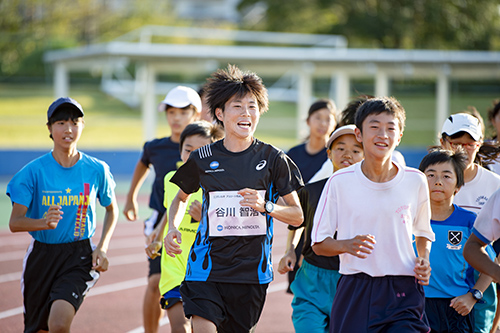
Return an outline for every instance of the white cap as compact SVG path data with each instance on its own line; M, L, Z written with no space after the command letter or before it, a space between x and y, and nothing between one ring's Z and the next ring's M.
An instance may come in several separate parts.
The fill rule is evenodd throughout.
M469 114L465 113L458 113L454 114L447 118L443 125L441 133L450 136L462 131L468 133L475 141L479 141L482 137L482 128L479 119Z
M355 130L356 126L352 124L351 125L347 125L340 127L333 132L330 137L325 147L329 150L334 140L341 136L346 134L350 134L355 135L354 128Z
M197 112L201 112L202 106L201 98L195 90L191 88L184 86L178 86L173 89L169 91L164 100L159 104L158 109L161 112L166 110L167 105L178 108L183 108L192 105L197 109Z

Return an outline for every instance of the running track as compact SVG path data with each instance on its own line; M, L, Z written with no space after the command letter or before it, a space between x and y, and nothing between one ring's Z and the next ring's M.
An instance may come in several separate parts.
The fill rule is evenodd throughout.
M127 222L120 216L118 224L111 242L108 254L110 261L110 267L108 271L102 274L100 279L94 288L90 291L76 316L72 326L72 332L143 332L142 325L142 300L146 284L147 266L141 222ZM28 233L19 233L13 234L8 230L0 229L0 332L23 332L22 296L20 289L20 281L23 257L31 238ZM293 332L293 326L291 322L291 305L292 296L285 293L286 284L286 277L277 273L277 265L284 251L287 231L286 226L279 221L275 226L275 232L273 252L275 276L275 280L270 284L265 307L257 328L256 332L282 333ZM163 319L160 332L170 332L168 321ZM100 228L94 238L94 243L98 242L100 235Z

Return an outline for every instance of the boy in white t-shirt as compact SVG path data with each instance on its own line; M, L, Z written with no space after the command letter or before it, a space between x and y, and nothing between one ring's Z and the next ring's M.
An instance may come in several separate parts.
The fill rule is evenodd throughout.
M422 285L428 285L430 274L429 254L434 235L430 227L430 208L427 182L423 173L413 168L403 167L391 160L392 153L401 140L405 119L404 109L395 98L384 97L367 100L356 112L356 138L364 147L365 158L362 162L336 172L326 184L317 207L311 238L315 254L330 256L339 255L341 277L333 304L330 328L330 332L408 331L417 332L428 332L429 328L424 312L425 299ZM411 244L414 234L419 258L417 258ZM332 238L337 231L337 239Z
M465 259L477 270L492 277L497 283L500 281L500 266L489 257L485 250L487 245L500 238L500 190L497 190L489 199L483 207L476 219L472 232L473 232L465 245L463 252Z

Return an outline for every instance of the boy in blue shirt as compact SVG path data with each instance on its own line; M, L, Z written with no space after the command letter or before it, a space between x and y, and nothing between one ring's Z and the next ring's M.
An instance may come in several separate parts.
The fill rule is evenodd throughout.
M431 208L431 226L435 234L436 239L430 257L433 268L432 274L428 286L424 286L426 313L433 332L474 332L474 313L472 309L476 303L481 301L483 293L491 282L491 278L482 274L474 284L474 269L467 264L462 254L463 246L471 234L476 215L472 212L464 209L453 203L454 196L464 184L464 171L467 165L467 155L461 151L457 152L441 149L432 151L422 159L419 168L426 175L429 187Z
M28 231L33 238L25 257L23 275L21 280L24 303L24 316L25 332L37 332L41 330L69 332L72 321L87 292L98 281L99 273L108 270L107 248L116 224L118 213L114 190L115 184L107 164L77 150L77 144L84 128L83 111L79 103L70 98L59 98L49 106L47 115L48 119L47 126L54 144L52 151L29 163L12 178L7 187L7 194L11 199L13 205L9 225L12 232ZM90 241L96 230L95 206L97 198L106 211L101 239L96 246Z

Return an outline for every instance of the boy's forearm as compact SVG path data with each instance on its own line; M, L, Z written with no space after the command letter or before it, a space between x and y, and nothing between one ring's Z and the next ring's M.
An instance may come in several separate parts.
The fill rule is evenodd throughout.
M173 200L168 211L168 231L176 229L181 222L184 217L187 206L187 202L190 195L185 194L181 189L179 191Z
M419 257L424 258L427 260L429 260L430 253L432 242L428 239L424 237L415 237L415 241L418 254Z
M342 249L342 241L336 240L330 237L328 237L319 243L315 243L312 247L313 251L318 255L325 256L335 256L344 253Z
M101 238L97 246L99 248L103 251L107 252L111 238L117 223L118 214L119 214L117 205L116 200L113 200L112 204L106 207L106 211L103 223L103 228Z
M494 281L499 282L500 280L500 267L498 264L491 260L485 249L487 245L481 241L473 233L467 241L464 247L463 255L467 262L478 271L484 274L488 275L493 278Z
M139 160L134 170L129 191L127 195L127 199L130 200L137 198L138 194L139 191L147 176L149 172L149 168L143 163Z

